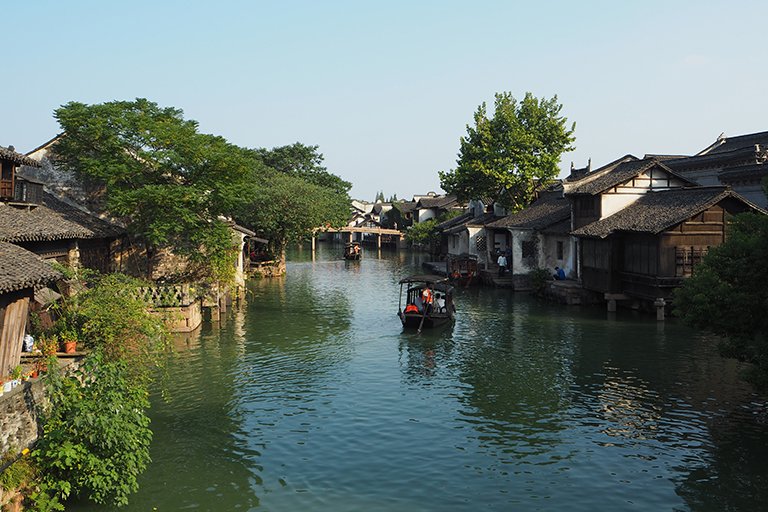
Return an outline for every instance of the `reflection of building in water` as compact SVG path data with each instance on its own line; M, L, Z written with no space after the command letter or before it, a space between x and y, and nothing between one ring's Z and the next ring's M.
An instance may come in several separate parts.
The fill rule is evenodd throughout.
M616 375L620 371L615 368L606 368L606 378L601 388L597 392L596 396L599 401L600 413L609 422L601 431L609 436L633 439L654 439L657 435L662 414L658 394L654 391L649 389L646 383L633 375Z
M200 346L203 328L199 328L191 332L178 332L172 334L172 341L174 350L178 352L196 349Z

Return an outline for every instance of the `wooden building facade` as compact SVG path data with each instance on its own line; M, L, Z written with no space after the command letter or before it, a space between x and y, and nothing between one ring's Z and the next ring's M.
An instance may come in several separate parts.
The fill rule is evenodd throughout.
M649 193L628 207L609 217L576 230L572 233L579 239L581 266L581 280L584 288L614 296L624 295L628 298L654 300L671 298L671 293L693 270L710 248L722 244L727 236L726 229L730 215L747 212L763 212L757 207L725 187L696 187Z
M0 242L0 377L7 376L15 366L19 364L23 337L26 331L30 301L34 296L34 290L36 286L43 286L54 281L60 277L59 273L37 256L23 249L12 244Z

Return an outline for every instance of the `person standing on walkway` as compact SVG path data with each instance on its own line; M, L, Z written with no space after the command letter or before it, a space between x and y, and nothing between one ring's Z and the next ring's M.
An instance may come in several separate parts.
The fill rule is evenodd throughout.
M507 266L507 260L504 254L505 253L501 253L497 259L497 263L499 267L499 272L498 276L503 277L505 271Z

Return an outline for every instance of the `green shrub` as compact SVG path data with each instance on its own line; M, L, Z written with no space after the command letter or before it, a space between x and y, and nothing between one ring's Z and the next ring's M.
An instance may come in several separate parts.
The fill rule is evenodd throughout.
M65 377L53 371L45 376L50 404L42 416L43 431L33 455L41 471L38 491L32 500L41 504L50 499L64 501L70 496L80 496L100 504L125 505L128 501L128 496L138 488L137 478L145 469L150 461L149 450L152 435L146 410L149 406L148 394L145 386L132 378L126 361L106 359L101 350L96 350L84 359L80 368Z

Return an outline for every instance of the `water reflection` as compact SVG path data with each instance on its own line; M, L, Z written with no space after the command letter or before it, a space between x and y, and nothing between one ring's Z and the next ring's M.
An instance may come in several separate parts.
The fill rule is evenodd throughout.
M676 324L621 311L609 319L601 308L565 308L504 290L473 288L456 290L457 319L454 325L417 334L402 330L396 314L400 278L420 271L421 255L383 251L380 259L367 250L363 261L348 263L334 247L322 246L313 260L310 250L292 253L286 278L250 282L247 304L229 311L219 330L208 327L177 342L177 353L170 359L167 401L156 392L152 414L156 432L152 464L127 510L176 510L193 507L202 510L441 511L488 510L750 510L766 500L768 440L764 399L753 394L738 378L739 365L719 358L714 341Z

